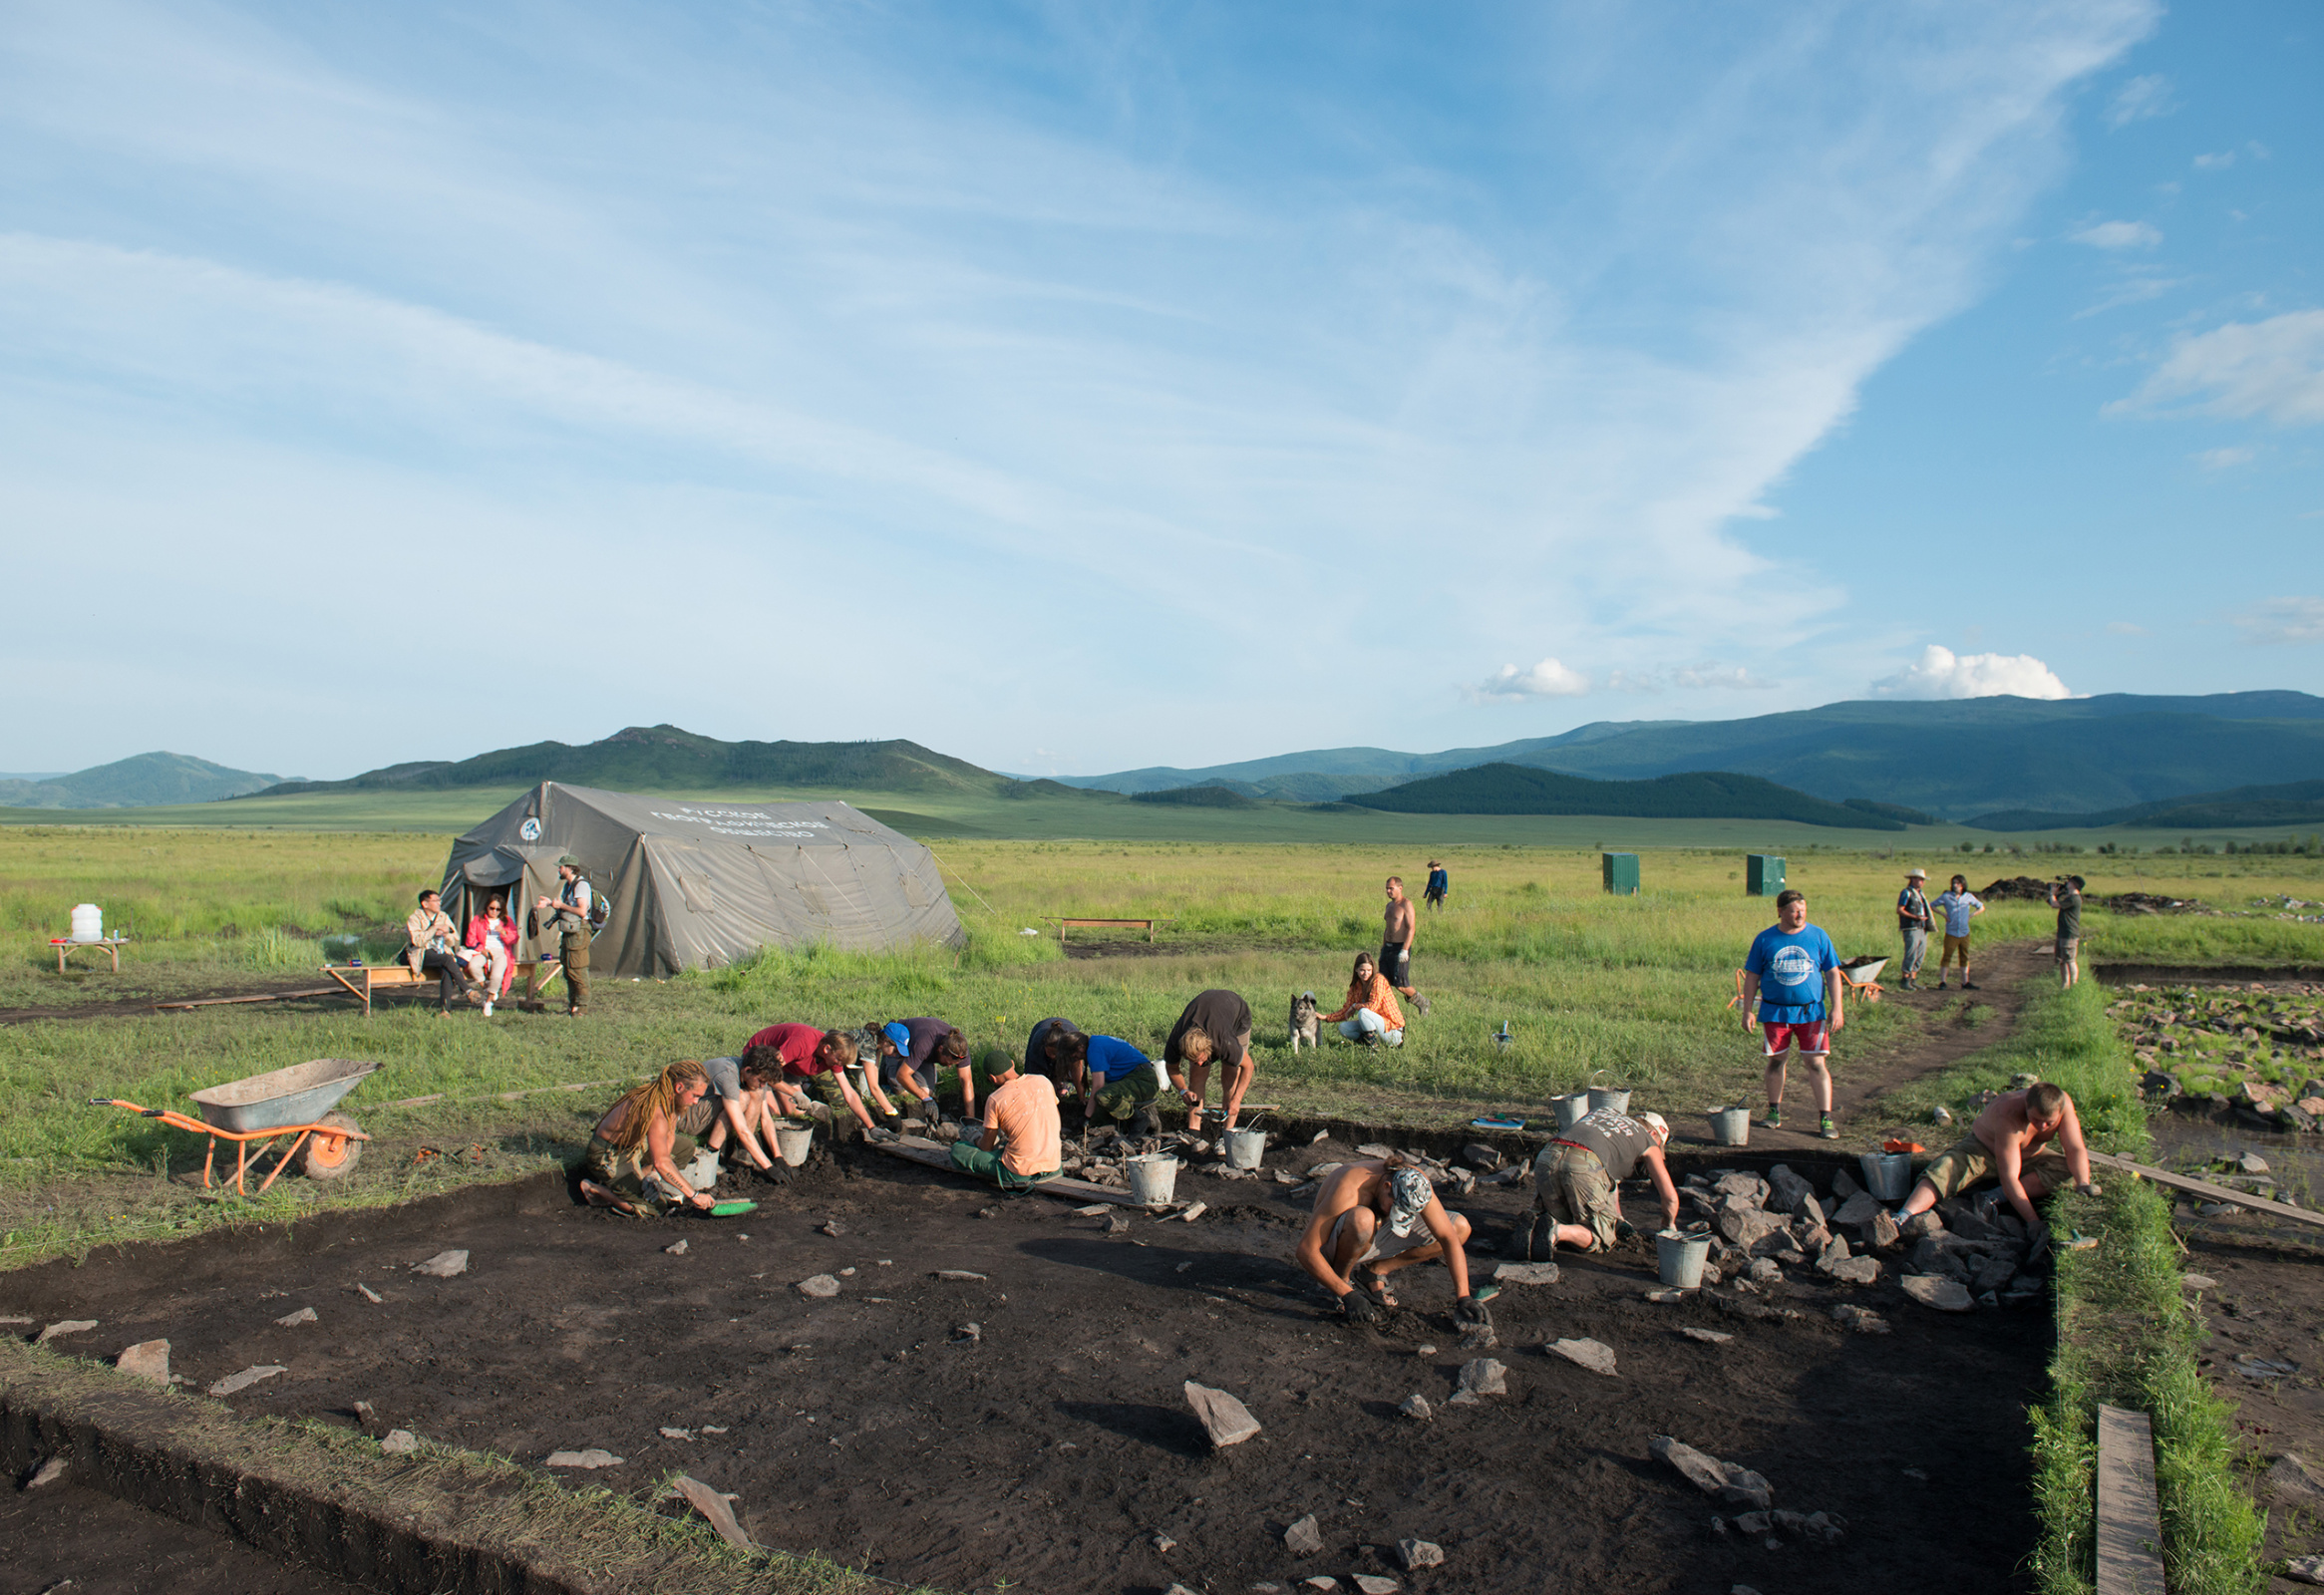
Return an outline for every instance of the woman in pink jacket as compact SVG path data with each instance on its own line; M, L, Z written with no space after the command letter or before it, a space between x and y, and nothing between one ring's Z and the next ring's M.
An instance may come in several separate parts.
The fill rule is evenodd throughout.
M485 913L471 919L465 939L466 947L481 951L490 966L487 987L488 1013L492 1002L504 996L513 977L517 932L514 923L505 914L502 899L497 896L489 899Z

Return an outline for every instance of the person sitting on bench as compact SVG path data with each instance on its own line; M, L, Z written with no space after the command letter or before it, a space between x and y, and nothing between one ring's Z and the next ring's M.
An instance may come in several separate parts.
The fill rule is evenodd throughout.
M2097 1195L2101 1188L2093 1179L2089 1155L2071 1095L2053 1083L2042 1083L1996 1096L1977 1116L1969 1132L1927 1166L1905 1203L1892 1215L1899 1224L1986 1179L1993 1178L2030 1232L2042 1225L2034 1201L2071 1183L2086 1194ZM2060 1151L2040 1150L2055 1137Z
M1019 1075L1011 1060L1009 1068L994 1076L982 1135L973 1145L966 1137L953 1141L949 1155L954 1166L1009 1190L1024 1189L1062 1173L1062 1127L1055 1086L1047 1077Z
M585 1200L639 1217L644 1210L658 1211L683 1204L706 1210L715 1204L710 1194L695 1191L678 1164L681 1155L690 1159L696 1148L691 1138L709 1127L713 1112L705 1100L710 1084L701 1062L682 1059L667 1066L655 1078L630 1089L608 1111L594 1128L582 1162L580 1188Z
M439 891L431 888L418 892L416 909L407 919L407 946L403 958L417 976L434 970L439 976L440 1014L448 1014L454 997L464 993L470 983L467 961L459 946L459 933L451 918L442 911Z
M1443 1207L1426 1175L1392 1152L1386 1159L1360 1159L1343 1164L1318 1189L1310 1221L1295 1250L1299 1264L1335 1296L1348 1320L1373 1324L1400 1304L1387 1288L1386 1276L1412 1264L1444 1260L1456 1295L1455 1320L1464 1330L1489 1326L1482 1299L1494 1290L1473 1294L1463 1247L1472 1230L1466 1218ZM1358 1277L1361 1269L1378 1295L1376 1300Z
M517 932L515 924L505 913L502 898L495 896L488 900L484 913L472 918L465 938L466 946L486 959L486 1011L489 1016L494 1002L504 997L513 978Z

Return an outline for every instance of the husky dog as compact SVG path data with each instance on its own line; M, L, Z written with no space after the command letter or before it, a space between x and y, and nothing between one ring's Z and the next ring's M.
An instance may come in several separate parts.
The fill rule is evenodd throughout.
M1295 1054L1303 1044L1309 1048L1320 1048L1319 1004L1311 990L1292 999L1289 1012L1289 1044Z

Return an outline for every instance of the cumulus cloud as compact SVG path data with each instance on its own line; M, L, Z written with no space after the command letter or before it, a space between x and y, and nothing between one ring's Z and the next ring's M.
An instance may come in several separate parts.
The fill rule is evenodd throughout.
M1493 676L1468 691L1473 699L1490 702L1517 702L1541 698L1579 696L1591 690L1588 677L1567 667L1554 657L1547 657L1528 669L1520 670L1513 665L1505 665Z
M2129 79L2117 92L2106 111L2106 120L2111 128L2119 130L2134 122L2164 115L2176 109L2167 78L2160 75L2145 75Z
M2155 372L2128 398L2108 407L2110 412L2157 408L2175 401L2189 401L2205 411L2236 417L2263 416L2284 425L2324 422L2324 309L2287 313L2255 323L2229 323L2212 331L2180 338Z
M1973 654L1960 656L1939 645L1927 645L1919 660L1895 674L1872 683L1870 691L1876 696L1915 699L1958 699L2003 695L2052 700L2073 696L2061 680L2045 663L2030 655Z
M2290 596L2264 600L2228 617L2245 641L2260 644L2299 644L2324 642L2324 596Z
M2158 230L2146 222L2137 221L2112 220L2094 224L2070 235L2073 240L2100 249L2154 248L2161 243L2163 237Z

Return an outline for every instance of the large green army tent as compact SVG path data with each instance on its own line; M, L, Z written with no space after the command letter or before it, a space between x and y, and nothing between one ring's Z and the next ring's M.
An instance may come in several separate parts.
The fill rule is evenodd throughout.
M610 896L611 912L592 946L592 965L605 974L654 976L735 962L767 946L792 947L820 941L847 950L889 949L924 941L959 947L966 938L928 848L841 802L724 803L615 793L546 782L455 840L443 883L445 905L463 926L491 895L501 895L523 934L520 957L554 956L554 945L526 921L535 899L558 893L557 859L568 852L580 859L593 890Z

